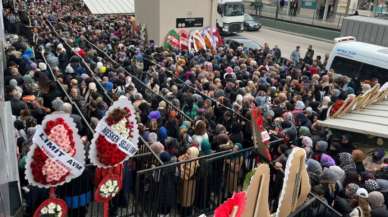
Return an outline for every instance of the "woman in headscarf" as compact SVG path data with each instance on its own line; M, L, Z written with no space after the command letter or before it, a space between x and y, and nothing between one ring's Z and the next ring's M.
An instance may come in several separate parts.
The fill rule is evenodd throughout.
M195 123L194 130L193 140L195 140L197 141L199 146L199 150L201 151L201 148L204 143L210 143L209 141L209 137L207 131L207 126L205 122L201 120L199 120Z
M194 202L196 194L196 172L199 166L198 160L192 160L199 156L199 152L198 148L194 147L187 148L186 154L181 155L178 159L180 161L189 161L179 165L180 182L179 193L179 201L182 208L182 216L191 216L192 212L191 208Z
M372 217L384 217L388 216L388 210L385 204L384 205L385 201L384 196L381 192L376 191L372 191L374 192L369 193L368 201L372 209L371 214Z
M363 160L363 164L365 168L366 171L373 173L375 173L382 170L384 167L384 160L385 152L383 148L377 148Z
M153 142L150 147L153 152L158 155L164 151L165 149L163 145L164 144L162 144L159 142Z
M322 102L319 108L320 114L320 120L325 120L327 116L327 112L329 108L331 102L331 98L329 96L325 96L324 98L323 96Z
M233 193L238 191L238 181L240 177L240 173L244 159L242 154L232 154L230 158L225 160L225 172L227 175L227 184L226 182L227 190L228 194L232 195ZM239 151L243 148L241 144L240 143L236 143L233 148L233 152L235 153Z
M345 172L348 171L352 170L356 170L356 165L351 154L346 152L342 152L338 154L339 161L339 165Z
M164 215L168 215L172 207L175 205L176 201L176 192L177 188L176 187L178 179L177 180L176 172L176 168L174 167L166 167L165 169L161 170L159 184L160 188L159 189L159 214ZM166 164L171 163L171 159L172 157L169 152L164 151L160 153L160 158L162 162Z
M362 150L356 149L352 151L352 157L355 163L357 172L360 174L365 171L364 165L363 162L365 158L365 154Z
M192 138L189 133L190 127L191 127L191 123L185 120L179 128L179 133L178 144L180 144L178 148L178 155L183 154L186 152L187 148L189 148L192 142Z
M359 186L358 185L353 183L349 183L344 190L344 194L341 196L337 196L335 199L333 207L335 209L345 216L350 213L355 206L354 206L356 202L357 198L356 197L356 193L359 188Z
M321 177L320 182L323 186L325 190L325 197L329 205L333 205L333 203L336 198L339 189L337 185L337 182L340 178L334 170L330 168L325 168Z
M317 161L313 159L308 159L307 162L307 171L310 178L310 182L312 186L318 185L320 182L320 178L322 174L322 168L321 164Z
M367 190L363 188L359 188L356 193L357 199L358 197L357 203L357 207L353 209L353 211L348 215L351 217L371 217L371 207L369 206L368 197L369 196Z

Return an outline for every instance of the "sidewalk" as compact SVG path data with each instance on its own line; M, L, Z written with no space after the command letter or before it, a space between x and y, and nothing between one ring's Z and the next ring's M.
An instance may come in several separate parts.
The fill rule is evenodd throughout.
M344 16L341 14L332 15L325 21L318 19L318 15L316 14L315 10L301 8L299 12L296 16L289 16L287 13L287 8L286 6L282 8L279 8L278 19L291 22L316 26L320 26L326 28L337 29L338 31L341 27ZM264 4L261 14L264 17L272 18L276 18L276 7L272 5L268 5ZM255 10L251 9L248 4L248 8L246 5L246 12L250 14L255 14Z
M276 20L272 18L254 16L261 24L262 22L263 26L282 31L291 32L297 34L308 36L310 36L314 38L319 38L324 39L329 41L333 41L334 38L340 36L340 31L327 29L311 26L306 25L298 23L293 23L281 20Z
M317 11L314 9L300 8L296 16L290 16L287 12L287 6L282 7L284 8L279 8L278 16L277 19L294 23L304 24L336 30L340 30L342 25L343 20L346 14L342 13L335 13L329 14L327 20L323 21L323 20L319 18ZM276 5L272 4L268 4L264 3L261 13L262 18L263 17L276 19ZM250 6L250 2L245 2L245 7L246 13L252 14L256 13L254 9ZM358 10L359 14L363 16L373 16L373 12L366 10Z

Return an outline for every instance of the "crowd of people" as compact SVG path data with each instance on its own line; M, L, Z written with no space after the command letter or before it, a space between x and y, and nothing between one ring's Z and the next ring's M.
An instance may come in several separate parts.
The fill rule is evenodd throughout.
M365 92L378 82L375 78L363 83L324 69L326 57L314 56L313 46L308 47L306 54L303 58L298 45L288 61L281 61L280 49L267 46L259 50L247 49L241 46L234 49L222 46L214 50L202 50L198 52L167 50L144 39L132 16L93 16L77 1L30 1L27 12L22 7L6 11L6 22L20 26L30 25L28 35L9 35L8 40L9 44L6 49L7 67L4 71L6 100L10 100L15 120L14 125L16 130L21 183L27 203L26 216L30 216L41 200L48 196L46 191L28 186L24 178L25 159L36 127L46 115L55 112L69 113L74 120L86 146L90 143L91 135L87 121L93 129L112 103L108 98L116 99L121 96L129 97L136 108L141 136L150 144L150 148L164 164L190 160L228 150L236 151L253 146L250 120L250 107L255 105L263 110L264 124L272 137L284 139L282 144L271 148L272 163L278 181L270 183L279 187L270 189L274 199L280 192L283 177L280 172L284 170L288 156L294 146L306 149L308 170L313 192L342 214L354 217L388 217L388 168L383 147L367 152L356 148L349 134L334 134L318 125L318 120L326 119L328 109L335 102L353 94L357 95ZM188 194L185 188L196 184L190 181L202 164L196 163L186 167L180 167L181 173L175 174L175 170L165 172L171 179L167 180L167 193ZM85 216L88 204L93 200L91 196L92 186L65 195L68 203L74 197L85 198L80 203L69 205L71 216ZM163 215L168 215L174 205L179 203L184 209L183 216L191 215L195 196L178 197L164 205L158 212ZM132 165L126 164L120 169L121 173L133 175ZM8 33L22 33L13 25L5 25ZM92 171L86 171L80 179L90 181ZM123 178L129 192L133 185L129 178ZM237 184L228 186L229 193L238 190ZM233 166L241 168L244 164L240 160ZM75 187L80 180L76 180L68 185ZM113 203L128 203L128 198ZM61 38L51 29L50 24L59 33ZM316 216L325 216L316 209ZM228 172L240 173L239 169ZM189 174L181 172L190 169ZM115 215L113 208L111 215Z

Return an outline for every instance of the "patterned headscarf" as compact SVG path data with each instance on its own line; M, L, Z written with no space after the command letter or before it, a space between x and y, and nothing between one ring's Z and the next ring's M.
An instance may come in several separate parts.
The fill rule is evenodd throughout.
M196 158L199 156L199 149L196 147L190 147L187 151L187 152L189 155L191 159Z
M354 183L349 183L346 187L346 196L350 198L354 196L359 188L360 188L359 185L358 185Z
M376 180L371 179L367 179L369 180L366 180L364 186L365 184L365 188L369 191L368 192L376 191L380 189L380 187Z
M353 170L356 170L356 166L354 162L353 158L351 154L346 152L341 152L343 153L339 153L339 156L340 166L345 172Z

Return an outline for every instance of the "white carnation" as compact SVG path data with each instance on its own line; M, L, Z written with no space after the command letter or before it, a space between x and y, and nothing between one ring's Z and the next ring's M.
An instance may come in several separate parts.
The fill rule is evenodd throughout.
M48 206L49 211L50 210L54 210L56 207L57 206L53 203L50 203Z
M48 209L45 207L41 209L41 213L43 214L47 214L48 213Z

